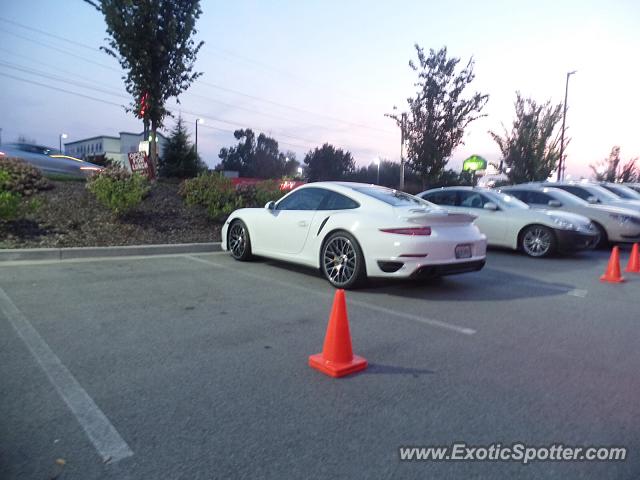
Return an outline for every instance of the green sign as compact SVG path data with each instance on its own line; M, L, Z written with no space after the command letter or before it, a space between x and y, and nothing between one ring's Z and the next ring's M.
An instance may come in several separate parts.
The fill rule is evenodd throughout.
M473 171L482 170L486 169L487 165L487 161L483 158L477 155L473 155L466 159L463 163L462 171Z

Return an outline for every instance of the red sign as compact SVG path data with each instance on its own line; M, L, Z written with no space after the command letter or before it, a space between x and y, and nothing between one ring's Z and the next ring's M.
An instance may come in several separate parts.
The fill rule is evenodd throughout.
M141 151L137 152L133 152L128 154L128 158L129 164L133 173L139 173L146 177L150 180L154 180L155 176L153 169L148 159L146 152Z

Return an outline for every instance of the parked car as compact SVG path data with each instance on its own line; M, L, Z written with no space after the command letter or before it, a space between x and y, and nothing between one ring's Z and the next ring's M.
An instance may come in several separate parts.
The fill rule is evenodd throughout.
M625 183L624 185L629 188L633 189L635 191L640 193L640 183Z
M319 268L332 285L339 288L350 288L358 285L367 277L399 278L449 275L480 270L485 265L486 251L486 238L473 224L474 216L462 213L452 213L409 194L379 186L345 182L320 182L303 185L292 191L277 202L269 202L262 208L243 208L232 213L222 227L222 248L229 251L236 260L248 260L253 254Z
M103 167L72 157L64 155L58 150L44 146L22 143L3 143L0 147L0 157L10 157L19 158L39 169L45 174L55 174L79 177L85 177L94 172L101 171Z
M599 185L588 182L558 182L554 183L548 182L539 185L547 187L559 188L572 194L590 203L597 204L601 204L632 209L640 213L640 201L624 199Z
M476 224L481 232L485 234L489 245L508 247L521 250L531 257L544 257L556 252L570 252L582 249L594 248L599 240L597 228L584 216L563 212L532 209L524 203L512 196L492 190L475 187L447 187L425 191L417 195L422 198L455 212L477 215Z
M601 182L597 184L608 190L621 198L625 200L634 200L636 201L640 200L640 193L622 184L609 182Z
M539 187L525 184L500 188L500 191L515 197L534 208L541 209L555 209L582 215L590 219L599 231L600 237L600 246L605 246L610 242L625 242L638 241L640 237L640 214L630 209L599 204L591 204L563 190L549 187Z

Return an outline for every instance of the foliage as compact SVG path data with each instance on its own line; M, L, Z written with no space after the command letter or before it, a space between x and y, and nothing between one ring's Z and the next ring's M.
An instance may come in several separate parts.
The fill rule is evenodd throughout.
M6 170L0 168L0 221L8 221L13 220L27 213L33 212L41 206L41 202L37 199L32 199L25 201L24 196L14 189L14 184L10 173Z
M386 115L394 119L403 132L403 138L407 146L407 165L419 174L424 185L433 182L443 172L454 149L463 143L464 130L470 123L484 115L479 115L488 100L488 96L477 92L467 98L463 96L465 89L475 79L473 57L469 60L465 68L456 73L456 68L461 59L447 56L447 48L443 47L437 52L430 48L428 57L420 46L415 44L419 64L410 61L409 66L418 76L418 81L413 85L418 88L415 97L407 99L409 111L403 114L394 113Z
M260 132L256 140L255 133L250 129L241 129L234 132L234 137L240 142L235 146L221 149L219 154L220 162L218 169L223 170L237 171L241 177L273 179L296 174L299 163L295 157L295 153L290 151L283 153L279 151L278 141Z
M54 187L49 180L43 176L40 170L20 159L2 157L0 160L0 171L6 172L6 179L1 182L3 190L19 194L21 196L28 197L36 193L40 190L46 190Z
M150 123L153 134L150 148L153 164L156 159L156 133L169 113L165 106L167 100L173 97L177 97L189 87L202 73L193 72L197 54L204 42L196 43L192 38L197 32L195 25L202 12L199 0L136 0L84 0L103 14L107 26L108 46L102 48L107 54L117 59L126 74L124 78L127 91L134 99L131 109L138 118L142 118L147 127Z
M288 192L281 189L279 181L271 180L267 180L256 184L239 185L236 189L236 192L240 199L240 202L243 207L255 207L259 208L264 206L268 201L276 201L283 197Z
M95 195L98 201L110 210L117 216L125 214L140 204L145 196L150 190L147 179L138 173L131 173L120 167L110 167L92 175L87 182L87 189Z
M195 176L206 169L205 165L197 154L193 145L189 143L189 138L187 130L181 117L178 117L176 124L169 137L165 147L163 157L159 159L159 172L161 177L191 178Z
M352 156L349 151L344 151L329 144L325 143L322 147L311 150L305 155L304 162L306 169L306 176L309 182L329 180L332 181L344 179L355 170L355 164Z
M608 157L594 165L590 165L596 180L600 181L617 182L635 182L640 180L640 172L636 164L637 158L632 158L622 165L620 155L620 146L614 146L611 151Z
M211 218L218 220L229 214L236 209L242 207L242 198L236 194L235 187L230 179L226 178L219 172L209 172L198 175L194 178L185 180L180 184L179 193L185 200L188 205L198 205L204 207Z
M524 98L517 91L515 104L516 116L510 133L504 127L504 136L502 137L494 132L488 132L500 148L504 164L510 168L507 174L511 182L518 183L546 180L556 168L560 153L558 148L559 142L559 132L554 135L557 126L562 118L561 105L551 105L550 101L540 105L530 98Z

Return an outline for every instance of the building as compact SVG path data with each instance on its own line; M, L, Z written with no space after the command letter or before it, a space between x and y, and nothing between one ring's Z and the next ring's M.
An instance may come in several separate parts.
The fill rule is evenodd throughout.
M118 137L112 136L98 136L66 143L64 145L64 153L71 156L95 163L102 164L108 159L114 162L117 162L128 168L127 154L140 151L140 143L144 140L144 134L140 133L120 132ZM160 133L157 134L158 146L158 155L162 157L168 139Z

